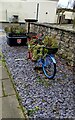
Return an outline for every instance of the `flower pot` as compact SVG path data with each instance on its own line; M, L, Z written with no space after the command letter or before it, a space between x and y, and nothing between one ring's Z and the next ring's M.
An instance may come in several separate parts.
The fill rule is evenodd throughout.
M18 35L10 33L11 34L8 34L6 35L7 39L7 44L10 46L20 46L27 45L27 36L25 35Z
M32 59L32 52L30 51L28 51L28 58L27 56L28 59Z

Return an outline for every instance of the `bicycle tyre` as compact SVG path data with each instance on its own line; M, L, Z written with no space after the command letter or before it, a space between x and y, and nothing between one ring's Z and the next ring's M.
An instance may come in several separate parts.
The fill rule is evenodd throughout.
M50 56L47 56L44 60L43 64L42 68L43 66L43 71L46 77L50 79L53 79L56 73L56 65L53 61ZM48 72L49 69L49 74Z

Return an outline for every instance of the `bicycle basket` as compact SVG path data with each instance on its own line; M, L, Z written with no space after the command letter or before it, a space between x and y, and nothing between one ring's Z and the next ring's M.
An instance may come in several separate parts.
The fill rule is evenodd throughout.
M48 54L55 54L58 50L58 48L47 48L48 50Z

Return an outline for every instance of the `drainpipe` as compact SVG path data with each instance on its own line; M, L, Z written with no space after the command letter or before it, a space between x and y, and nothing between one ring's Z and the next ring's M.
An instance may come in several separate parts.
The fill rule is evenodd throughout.
M37 9L36 16L36 20L38 20L39 10L39 3L37 3Z
M7 21L7 8L6 10L6 23Z

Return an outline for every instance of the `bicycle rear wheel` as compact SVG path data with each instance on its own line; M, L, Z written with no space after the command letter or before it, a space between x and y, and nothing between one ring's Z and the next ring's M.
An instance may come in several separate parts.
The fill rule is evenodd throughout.
M44 59L43 70L43 71L46 77L50 79L54 78L54 77L56 73L56 64L55 64L50 56L48 56Z

